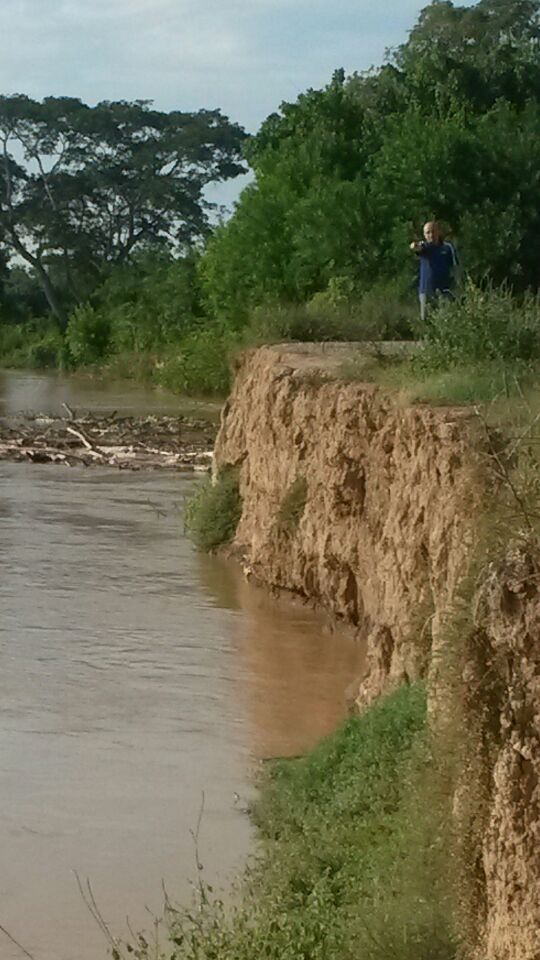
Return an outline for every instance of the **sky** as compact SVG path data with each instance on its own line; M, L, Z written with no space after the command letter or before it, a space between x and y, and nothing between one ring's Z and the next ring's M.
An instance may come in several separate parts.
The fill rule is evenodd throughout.
M404 41L424 4L415 0L0 0L0 94L23 93L39 100L45 96L75 96L92 105L100 100L149 99L161 110L218 109L251 132L284 100L293 100L309 87L322 87L336 68L343 67L347 73L364 70L383 61L385 50ZM219 201L229 203L238 192L240 182L219 188Z

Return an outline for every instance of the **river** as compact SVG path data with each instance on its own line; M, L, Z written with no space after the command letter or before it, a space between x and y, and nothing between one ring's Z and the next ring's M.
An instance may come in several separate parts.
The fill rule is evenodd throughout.
M345 632L329 632L321 617L296 602L272 599L267 592L245 582L235 565L197 553L182 532L183 497L198 480L189 475L0 462L0 746L1 819L0 924L39 960L95 960L106 955L106 943L81 898L76 877L89 881L103 916L117 935L126 936L126 916L135 928L151 926L147 908L159 914L163 882L172 897L187 898L195 869L193 832L203 803L199 848L205 879L223 888L243 863L253 840L244 807L258 762L265 757L298 754L334 727L345 714L344 689L361 671L362 651ZM104 385L38 374L0 373L0 413L24 411L58 413L63 401L78 409L111 410L140 414L181 412L179 400L124 384ZM5 960L20 960L22 953L0 932L0 956Z

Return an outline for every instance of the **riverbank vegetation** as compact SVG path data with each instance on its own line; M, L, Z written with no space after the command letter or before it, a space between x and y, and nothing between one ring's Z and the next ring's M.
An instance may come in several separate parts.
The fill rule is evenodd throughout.
M276 960L344 960L360 956L368 960L451 960L455 955L459 936L453 925L455 913L454 867L447 853L450 827L449 802L427 732L425 694L421 684L403 687L371 707L363 715L350 717L341 728L302 759L275 761L266 768L252 815L259 831L259 847L237 891L233 906L226 907L200 874L196 904L186 910L168 905L166 920L168 943L159 947L164 960L209 960L252 960L255 956ZM154 954L142 943L116 946L118 957L134 956L147 960Z
M210 551L230 542L233 538L241 516L242 502L239 490L238 470L230 466L222 469L214 479L207 477L198 484L196 488L186 501L184 514L186 529L196 546L206 551Z
M110 375L129 374L187 393L225 393L229 384L228 358L246 344L278 339L368 340L423 338L413 292L415 266L407 245L433 215L445 222L459 249L465 272L480 293L431 313L433 323L446 331L444 349L437 348L436 372L449 383L461 368L476 370L494 358L475 355L476 345L464 334L476 317L487 319L490 344L511 371L538 359L536 344L530 343L533 302L540 280L536 241L540 224L540 77L538 0L481 0L471 8L438 2L425 7L407 39L379 68L347 76L338 69L324 89L302 92L295 103L283 103L251 138L218 112L161 114L146 103L85 105L68 98L48 98L40 104L23 97L0 98L0 130L6 143L0 187L1 262L0 267L0 347L3 365L81 368ZM204 197L205 185L238 175L248 163L253 175L229 219L218 224ZM481 373L469 378L482 384L481 395L499 390L499 381ZM511 321L501 342L502 297ZM433 375L436 334L431 330L429 357ZM510 333L518 339L518 356L509 356ZM475 393L458 389L455 398Z
M506 286L495 288L487 284L477 285L468 281L458 302L442 301L431 311L422 327L422 341L408 358L397 356L369 356L359 350L344 362L338 375L345 380L375 381L400 393L405 402L466 405L492 401L498 398L510 400L534 393L540 374L540 298L530 292L524 293L518 300Z

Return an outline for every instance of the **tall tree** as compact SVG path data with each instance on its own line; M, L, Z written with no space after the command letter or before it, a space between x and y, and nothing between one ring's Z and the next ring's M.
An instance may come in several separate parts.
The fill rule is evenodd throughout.
M73 98L46 98L40 103L21 95L0 98L0 240L12 255L27 262L38 277L51 309L62 326L66 320L66 303L78 303L111 265L125 262L136 249L159 246L181 251L208 234L210 205L204 197L204 188L210 183L234 177L244 170L239 152L245 132L217 111L163 113L152 108L149 101L103 102L92 108Z
M256 177L243 193L231 220L216 233L202 259L201 273L207 303L238 317L266 299L306 299L339 276L364 289L380 279L399 277L404 290L410 281L411 261L406 254L408 243L424 221L434 216L447 220L458 237L467 267L478 277L488 274L497 281L509 279L516 288L540 287L540 176L538 172L540 133L540 0L483 0L472 6L455 5L449 0L435 0L423 9L407 40L379 69L345 78L339 70L325 89L302 93L295 104L282 104L248 143L246 154Z
M471 6L458 6L447 0L435 0L424 8L406 43L396 50L393 60L407 89L409 104L413 103L429 109L436 107L443 111L457 101L475 110L485 111L502 98L515 106L522 106L530 97L540 97L540 3L536 0L483 0Z

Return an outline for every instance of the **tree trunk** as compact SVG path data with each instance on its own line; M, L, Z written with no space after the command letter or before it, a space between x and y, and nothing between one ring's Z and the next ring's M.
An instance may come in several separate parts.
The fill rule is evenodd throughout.
M44 268L41 263L37 262L34 265L39 280L50 308L58 324L61 331L64 332L67 326L68 318L57 297L56 293Z
M9 235L14 248L35 270L40 284L42 288L52 313L56 320L61 331L64 332L67 326L68 318L58 298L48 275L39 258L30 253L19 239L15 232L11 230Z

